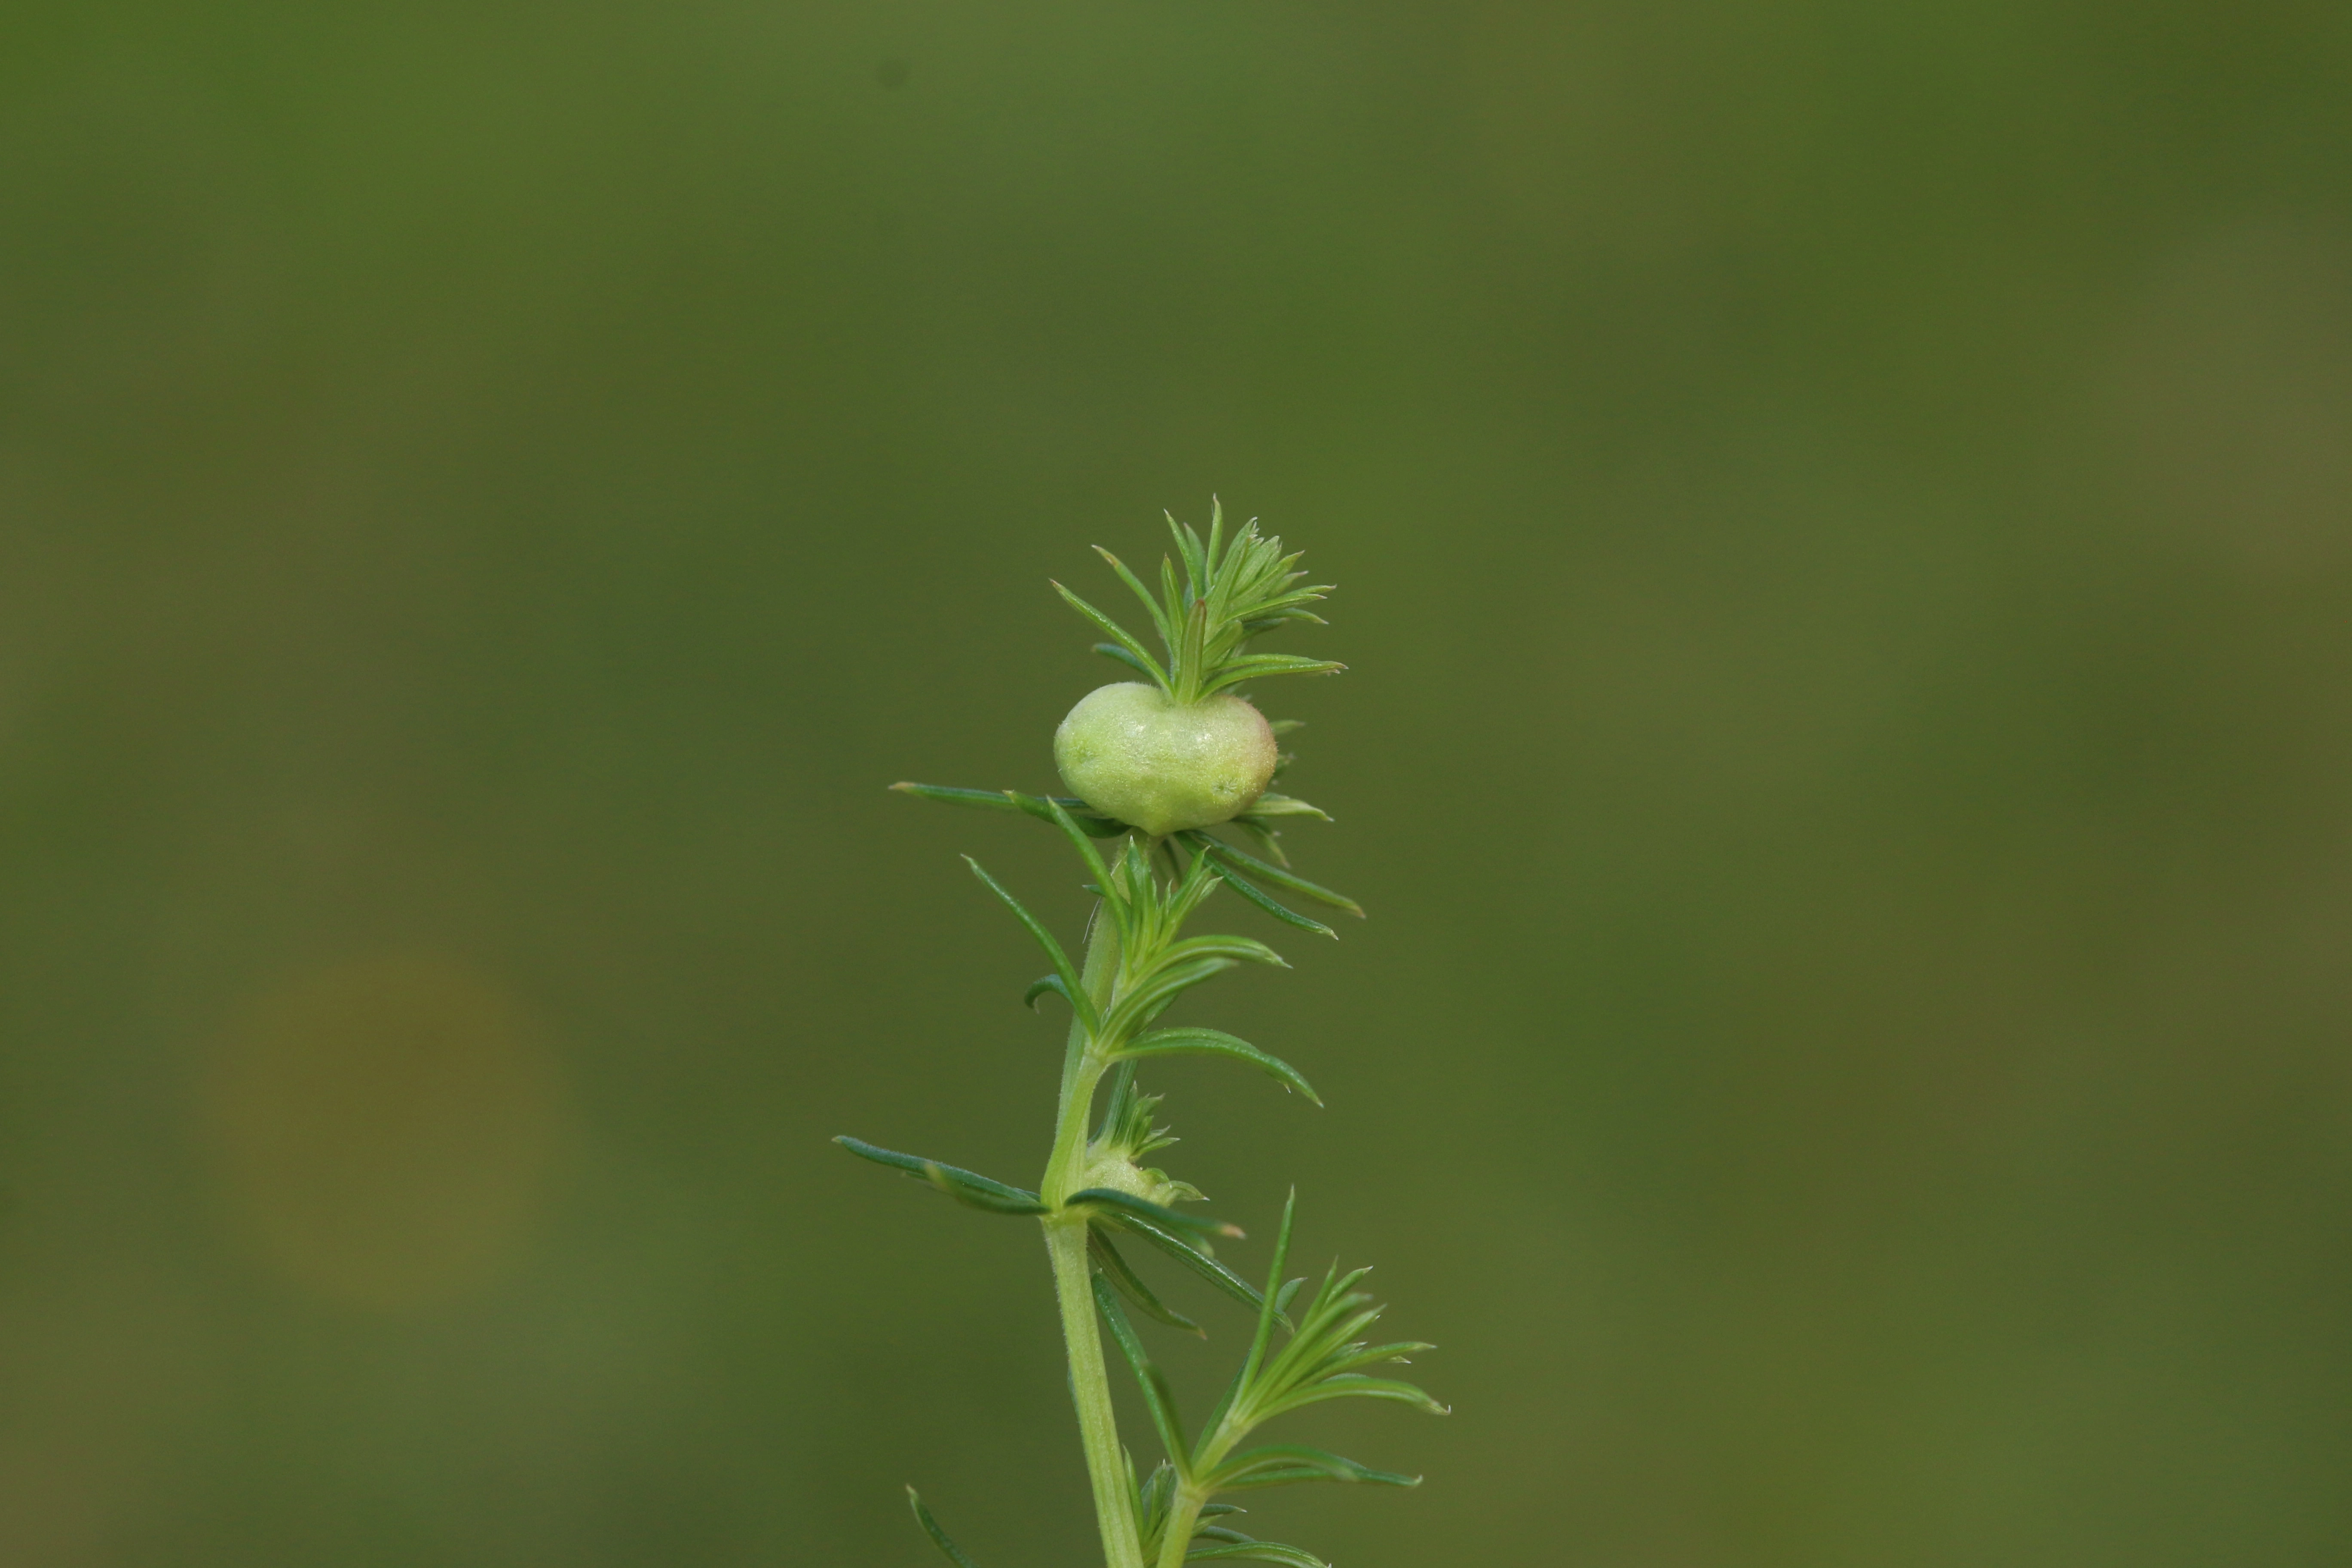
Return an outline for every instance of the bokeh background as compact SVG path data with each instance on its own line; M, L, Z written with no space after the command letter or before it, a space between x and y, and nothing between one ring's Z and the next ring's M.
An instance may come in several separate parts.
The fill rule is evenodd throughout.
M1354 668L1265 694L1307 721L1295 787L1339 816L1290 842L1373 918L1187 1005L1299 1062L1330 1110L1209 1066L1167 1072L1176 1166L1259 1233L1297 1180L1303 1256L1370 1259L1451 1419L1332 1407L1293 1432L1432 1479L1417 1493L1276 1493L1253 1521L1355 1568L1494 1563L1667 1568L2342 1563L2352 1537L2352 11L2326 0L1348 5L1314 0L82 4L0 19L0 1562L17 1568L923 1564L908 1479L990 1568L1087 1563L1092 1538L1038 1244L830 1148L845 1131L1026 1181L1041 1157L1061 1026L1016 1005L1039 962L955 858L972 851L1072 932L1084 898L1046 834L885 794L892 779L1044 787L1054 721L1109 668L1045 579L1110 589L1087 544L1151 557L1160 510L1263 516L1340 585L1332 626L1290 642ZM1160 1339L1196 1411L1235 1335Z

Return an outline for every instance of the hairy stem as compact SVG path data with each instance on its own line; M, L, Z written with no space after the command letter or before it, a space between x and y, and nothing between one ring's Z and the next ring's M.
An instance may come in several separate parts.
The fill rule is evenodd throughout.
M1175 1495L1159 1557L1158 1568L1180 1568L1186 1557L1206 1496L1187 1486L1179 1489Z
M1069 1375L1108 1568L1144 1568L1124 1455L1119 1444L1093 1293L1086 1216L1056 1214L1043 1220L1068 1355ZM1066 1058L1054 1148L1040 1191L1044 1201L1057 1207L1068 1198L1083 1167L1092 1101L1104 1068L1081 1024L1074 1018ZM1116 922L1099 906L1090 925L1081 981L1098 1015L1108 1010L1119 964L1119 944Z
M1138 1530L1118 1437L1092 1292L1086 1222L1082 1219L1047 1222L1046 1234L1068 1354L1069 1374L1108 1568L1143 1568Z

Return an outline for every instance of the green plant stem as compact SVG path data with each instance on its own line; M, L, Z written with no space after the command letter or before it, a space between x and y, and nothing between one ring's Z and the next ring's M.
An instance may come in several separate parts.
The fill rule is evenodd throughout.
M1087 1216L1056 1212L1043 1220L1068 1355L1069 1375L1108 1568L1144 1568L1124 1454L1118 1437L1093 1292ZM1081 1023L1074 1019L1066 1055L1054 1148L1040 1191L1044 1201L1057 1208L1067 1200L1082 1170L1095 1091L1106 1066ZM1120 963L1117 923L1099 906L1090 924L1081 983L1099 1016L1108 1011Z
M1180 1488L1174 1497L1159 1558L1159 1568L1181 1568L1192 1545L1201 1510L1206 1500L1205 1494L1197 1493L1190 1486Z
M1170 1517L1157 1568L1180 1568L1189 1551L1202 1509L1210 1495L1187 1483L1179 1487L1171 1501ZM1230 1411L1212 1430L1202 1433L1193 1451L1191 1474L1197 1476L1212 1473L1247 1430L1236 1427Z
M1108 1568L1143 1568L1137 1524L1128 1487L1093 1297L1086 1222L1047 1220L1046 1233L1068 1355L1069 1373Z

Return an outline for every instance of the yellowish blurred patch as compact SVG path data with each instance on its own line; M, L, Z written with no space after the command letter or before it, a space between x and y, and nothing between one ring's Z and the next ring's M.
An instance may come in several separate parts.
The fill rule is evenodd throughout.
M575 1109L559 1060L509 990L463 961L425 953L386 953L342 962L304 974L260 997L216 1055L200 1089L205 1132L238 1226L282 1277L319 1297L358 1308L400 1312L440 1304L484 1286L520 1253L544 1206L575 1127Z
M2256 570L2286 575L2338 565L2352 553L2352 237L2317 217L2277 215L2213 229L2178 247L2161 268L2134 320L2116 368L2116 387L2137 481L2147 500L2181 534Z

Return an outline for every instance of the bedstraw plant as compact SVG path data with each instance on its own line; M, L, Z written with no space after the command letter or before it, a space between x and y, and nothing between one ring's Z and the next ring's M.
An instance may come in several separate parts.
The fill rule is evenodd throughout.
M1227 535L1219 508L1205 538L1171 518L1175 556L1160 561L1156 591L1108 552L1098 552L1147 611L1159 653L1059 583L1059 595L1108 639L1095 648L1145 679L1105 686L1081 700L1055 732L1054 755L1069 796L898 784L894 789L934 801L1028 816L1066 838L1097 899L1079 958L975 860L971 870L1035 940L1052 967L1024 996L1034 1007L1050 994L1071 1011L1051 1148L1034 1191L844 1136L841 1145L986 1214L1034 1218L1042 1227L1056 1289L1072 1390L1107 1568L1167 1568L1205 1559L1325 1568L1310 1552L1243 1533L1226 1495L1314 1481L1412 1487L1420 1479L1376 1469L1314 1447L1253 1439L1274 1418L1329 1399L1364 1396L1443 1412L1422 1389L1376 1371L1430 1346L1369 1341L1382 1310L1359 1288L1367 1270L1329 1268L1313 1287L1285 1276L1297 1194L1285 1205L1262 1288L1228 1267L1215 1242L1243 1238L1237 1226L1192 1210L1201 1192L1143 1161L1171 1142L1138 1069L1172 1056L1206 1056L1250 1067L1319 1106L1309 1082L1290 1064L1219 1029L1159 1022L1181 994L1241 963L1287 966L1271 947L1246 935L1184 935L1185 925L1221 888L1261 915L1304 931L1336 936L1330 926L1289 906L1299 900L1361 916L1356 903L1293 872L1279 838L1284 824L1326 814L1271 787L1286 762L1276 739L1296 725L1268 722L1237 689L1272 677L1338 672L1331 661L1250 651L1253 639L1296 623L1323 624L1312 609L1329 586L1304 584L1296 556L1250 523ZM1143 1279L1128 1254L1155 1250L1252 1317L1241 1365L1202 1422L1188 1427L1128 1310L1191 1334L1205 1331ZM1142 1471L1118 1435L1103 1330L1134 1376L1163 1458ZM940 1551L962 1568L974 1567L909 1487L914 1516Z

